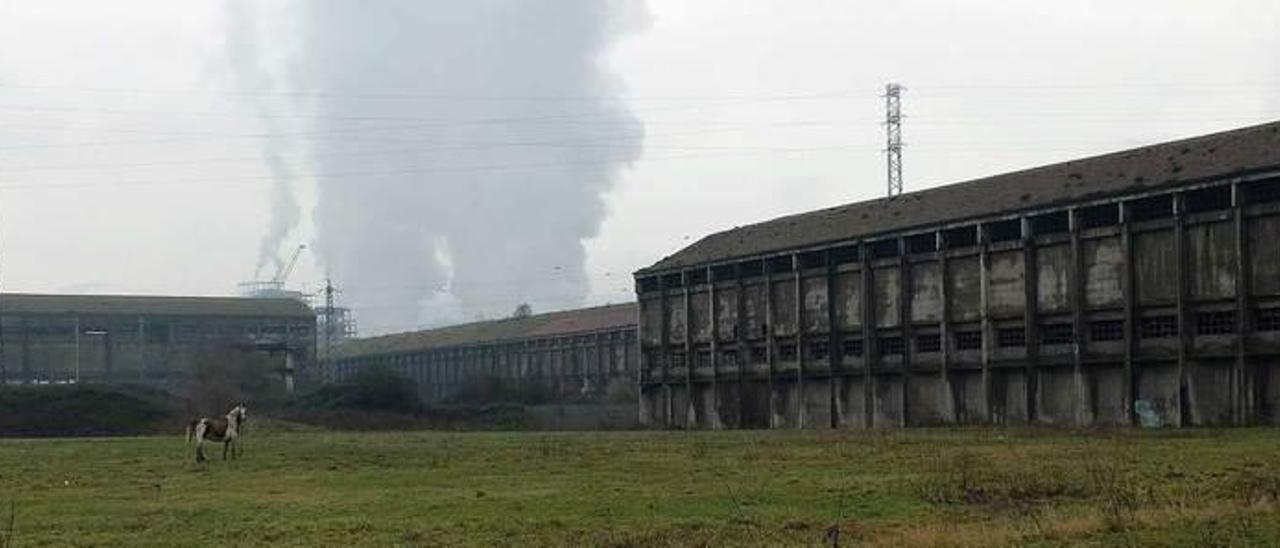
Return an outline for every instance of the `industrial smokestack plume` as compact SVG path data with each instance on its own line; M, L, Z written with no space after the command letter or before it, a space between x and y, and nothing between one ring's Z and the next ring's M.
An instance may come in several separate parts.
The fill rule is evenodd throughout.
M356 310L365 331L389 331L478 317L503 318L520 302L542 311L579 305L588 291L583 241L596 235L605 214L603 195L615 184L620 170L642 154L643 126L619 100L620 83L604 65L603 54L620 37L644 24L646 13L640 3L593 0L522 1L504 0L355 2L332 0L297 3L301 41L291 68L300 103L314 119L312 150L317 177L316 250L320 261L345 288L345 301Z

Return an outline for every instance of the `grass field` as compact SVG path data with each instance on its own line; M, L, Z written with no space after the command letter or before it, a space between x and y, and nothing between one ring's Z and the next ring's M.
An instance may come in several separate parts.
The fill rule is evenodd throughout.
M357 433L287 431L281 426L259 425L247 435L242 461L196 465L181 437L43 440L0 440L0 502L6 507L0 528L7 529L8 502L16 507L10 546L283 545L311 546L530 545L823 545L830 529L839 529L841 545L1163 545L1276 545L1280 538L1280 430L1256 430L1073 433L1005 430L921 430L880 432Z

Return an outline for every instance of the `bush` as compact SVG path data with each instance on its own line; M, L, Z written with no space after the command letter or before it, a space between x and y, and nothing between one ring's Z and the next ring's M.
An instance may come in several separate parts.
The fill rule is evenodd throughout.
M13 386L0 388L0 436L63 436L140 434L154 432L162 428L165 422L173 417L166 395L157 391L135 387L113 387L86 385L73 386Z
M298 402L298 406L318 410L353 410L382 412L415 413L423 408L414 382L397 375L387 368L374 367L363 370L349 382L321 387L313 392L302 397Z

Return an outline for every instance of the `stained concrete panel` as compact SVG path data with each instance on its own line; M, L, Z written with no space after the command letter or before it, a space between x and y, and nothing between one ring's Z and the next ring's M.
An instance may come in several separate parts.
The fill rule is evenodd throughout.
M668 299L666 306L666 321L668 341L674 343L683 343L686 338L686 319L683 298Z
M770 401L771 395L769 384L765 381L744 381L741 386L742 393L741 420L744 428L759 429L769 428L771 419Z
M1234 362L1230 360L1202 360L1188 364L1187 372L1187 405L1191 424L1199 426L1215 426L1230 425L1232 421L1232 392L1234 383L1232 382Z
M876 326L881 327L892 327L900 324L900 295L901 273L899 268L895 267L875 268L873 275Z
M1136 288L1137 297L1140 304L1146 305L1170 303L1175 302L1177 295L1177 281L1176 277L1177 267L1176 244L1173 231L1165 231L1137 233L1133 235Z
M861 428L865 426L865 385L861 377L844 377L837 380L837 400L839 408L839 427L844 428Z
M1178 406L1180 387L1176 366L1172 364L1144 364L1136 370L1137 400L1148 402L1164 426L1177 426L1179 418L1179 410Z
M711 335L711 324L710 295L705 292L696 292L689 295L690 304L689 317L688 319L691 329L693 337L695 341L704 342L710 341Z
M666 414L665 393L663 388L658 385L650 385L642 387L640 397L640 420L642 425L656 427L661 427L667 425Z
M981 284L979 259L975 257L954 258L948 262L948 295L951 316L952 321L967 321L979 319L981 314Z
M877 428L902 426L904 421L903 410L902 406L904 393L902 378L896 375L880 375L874 377L873 394L874 398L873 405L873 426Z
M662 310L660 301L656 299L643 299L639 301L640 312L641 330L643 337L643 344L647 346L660 344L662 332L661 333Z
M798 428L800 424L801 390L797 382L790 379L774 379L772 393L772 416L771 423L773 428Z
M744 286L742 295L743 303L743 314L742 323L748 338L757 339L764 337L764 325L766 321L765 312L765 289L763 284L751 284Z
M691 409L690 404L691 403L690 394L687 385L683 384L674 384L669 386L669 390L671 401L671 426L678 428L692 428L696 426L690 422Z
M907 384L907 399L908 425L915 426L935 426L949 423L951 414L949 404L948 389L939 374L912 375Z
M861 306L861 272L843 272L837 275L835 287L837 293L835 297L837 322L843 329L859 329L862 323Z
M738 336L736 329L739 321L738 312L738 292L736 288L717 289L715 298L717 311L717 332L720 340L735 340Z
M1071 246L1060 244L1040 247L1036 250L1037 272L1037 283L1038 309L1043 313L1049 313L1069 311L1070 307L1069 281L1071 265Z
M742 392L740 386L737 382L727 382L721 381L717 386L716 411L722 426L731 429L743 427L740 409L742 402Z
M696 428L703 429L711 429L720 427L717 411L716 393L712 384L708 383L696 383L691 386L691 406L692 414L691 418Z
M1259 423L1280 426L1280 357L1271 356L1263 358L1258 358L1251 364L1256 372L1256 388L1259 399L1258 406Z
M789 280L772 282L772 291L773 297L772 310L773 314L772 331L778 335L795 335L797 328L796 290L794 280Z
M1280 245L1276 245L1280 237L1280 216L1271 216L1252 219L1248 221L1249 250L1252 266L1252 290L1255 295L1280 295Z
M1189 259L1189 278L1193 297L1203 299L1225 299L1234 297L1236 276L1235 259L1234 224L1225 222L1214 223L1190 226L1186 228Z
M1028 422L1026 373L1020 369L999 369L991 372L992 378L992 396L994 421L1001 424L1024 424Z
M1022 250L993 253L988 257L989 273L989 308L992 314L999 315L1015 315L1022 314L1025 310L1026 296L1024 282L1025 271L1024 258Z
M815 333L829 332L830 322L827 308L829 303L827 277L811 277L803 280L802 284L803 294L804 324L806 332Z
M1038 371L1038 414L1037 418L1038 422L1049 424L1072 425L1076 422L1077 403L1079 399L1074 371L1069 368L1045 368Z
M832 422L831 417L833 410L831 406L831 383L829 379L809 379L804 382L803 399L803 427L813 429L825 429L830 427Z
M1081 249L1085 279L1085 292L1086 304L1091 307L1114 307L1123 305L1123 253L1119 238L1109 237L1100 239L1088 240L1081 243Z
M942 314L942 289L941 270L938 262L915 263L910 267L911 283L911 316L913 322L936 322L941 320Z
M957 405L957 423L964 424L977 424L985 421L986 407L983 390L982 373L978 371L953 371L949 374Z
M1090 365L1084 369L1085 383L1087 392L1086 399L1089 403L1087 420L1094 425L1122 425L1126 422L1124 404L1125 396L1124 369L1120 364L1103 366L1099 365Z

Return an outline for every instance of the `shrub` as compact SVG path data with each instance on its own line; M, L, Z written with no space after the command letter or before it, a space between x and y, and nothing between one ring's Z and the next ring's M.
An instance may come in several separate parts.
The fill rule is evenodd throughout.
M303 407L324 410L348 409L353 410L413 413L421 410L422 406L414 381L399 376L389 369L380 367L372 367L362 371L349 382L325 386L300 398L298 404Z

